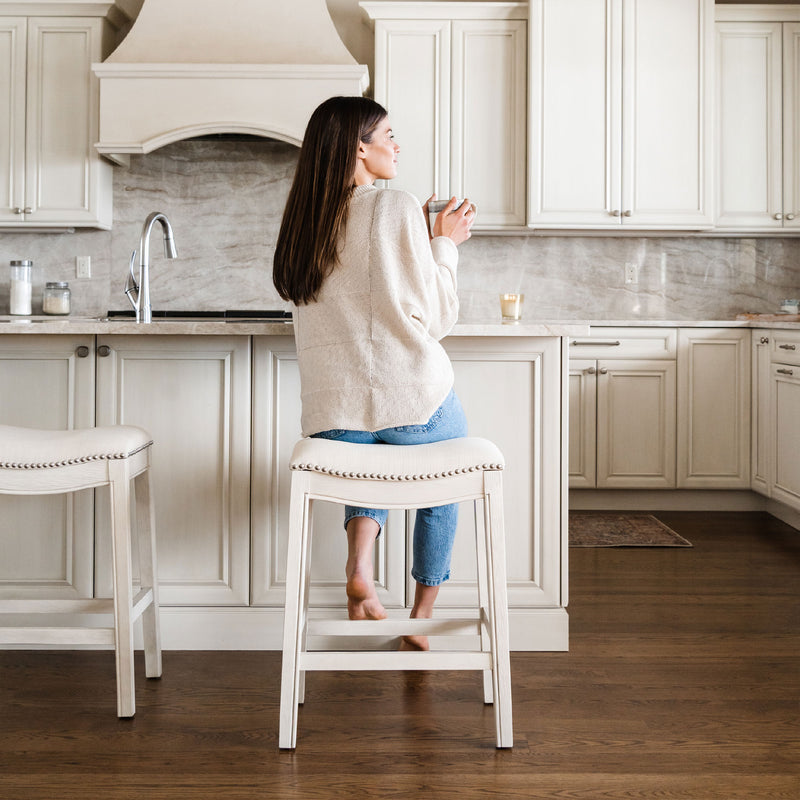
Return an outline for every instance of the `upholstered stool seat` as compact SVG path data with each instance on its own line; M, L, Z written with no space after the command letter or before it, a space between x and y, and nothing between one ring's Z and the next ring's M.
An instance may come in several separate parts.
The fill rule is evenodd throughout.
M502 488L503 455L491 441L478 438L465 438L413 446L352 444L323 439L303 439L296 444L290 462L292 473L286 585L279 746L290 750L296 746L298 705L303 702L306 670L480 670L484 677L484 702L494 703L497 748L512 747L513 741ZM423 619L350 620L332 615L308 619L308 595L310 579L311 525L312 502L318 500L361 507L396 509L425 508L471 500L482 503L483 515L476 514L476 540L478 572L478 606L472 615ZM425 651L349 650L308 650L309 635L332 639L339 637L447 636L464 642L464 647Z
M150 491L149 472L151 439L145 431L133 426L115 426L63 431L52 431L0 425L0 494L21 495L62 494L106 485L110 487L113 582L113 599L37 600L0 599L0 643L22 645L113 645L116 654L117 700L118 717L131 717L135 712L133 657L133 623L142 616L146 675L151 678L161 676L161 664L153 505ZM130 482L135 486L141 589L134 595L132 586ZM77 614L108 614L114 616L112 625L104 628L72 626L71 616ZM19 624L19 615L37 615L69 614L71 620L62 625Z

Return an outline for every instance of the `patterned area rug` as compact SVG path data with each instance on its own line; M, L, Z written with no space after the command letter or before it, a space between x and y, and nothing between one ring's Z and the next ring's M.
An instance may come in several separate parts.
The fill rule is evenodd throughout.
M585 511L572 511L569 515L569 543L571 547L692 547L691 543L650 514L643 513Z

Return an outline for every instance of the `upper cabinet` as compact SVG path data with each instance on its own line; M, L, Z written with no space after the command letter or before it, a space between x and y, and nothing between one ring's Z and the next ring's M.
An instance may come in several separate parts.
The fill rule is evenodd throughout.
M530 0L530 174L529 225L540 228L625 229L703 229L713 225L712 194L713 0Z
M475 229L493 229L525 226L526 218L526 107L527 3L361 2L361 6L375 25L375 99L387 108L400 149L398 176L390 185L413 192L423 203L434 191L439 199L468 196L479 207Z
M83 227L110 228L112 211L111 167L93 149L98 136L98 85L89 65L104 58L111 46L113 28L106 16L114 7L113 3L44 3L24 3L25 16L4 16L4 10L21 10L23 4L0 2L0 216L0 228L29 229ZM70 16L70 9L82 16Z
M800 8L796 6L733 6L717 6L716 17L717 79L717 227L721 229L764 231L800 230L800 125L797 119L800 108Z

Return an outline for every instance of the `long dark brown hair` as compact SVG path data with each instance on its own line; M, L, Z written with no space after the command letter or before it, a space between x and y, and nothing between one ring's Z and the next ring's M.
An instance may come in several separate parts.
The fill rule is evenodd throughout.
M273 282L281 298L300 305L315 301L324 280L336 266L338 241L346 221L355 178L359 142L370 142L374 131L388 113L382 106L369 98L340 96L327 99L313 112L306 129L292 186L289 193L275 249L273 268Z

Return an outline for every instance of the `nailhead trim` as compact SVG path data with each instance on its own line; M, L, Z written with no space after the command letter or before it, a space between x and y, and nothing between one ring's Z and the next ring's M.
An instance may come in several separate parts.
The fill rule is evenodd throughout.
M118 460L127 458L151 446L154 443L151 441L127 453L115 453L90 455L54 462L28 463L4 462L0 462L0 468L5 469L31 470L38 469L56 468L100 460Z
M483 464L449 470L444 472L406 475L376 473L346 472L315 464L299 463L290 464L290 470L301 471L312 471L348 479L359 479L389 481L410 481L433 480L479 471L502 471L505 465L493 463Z

